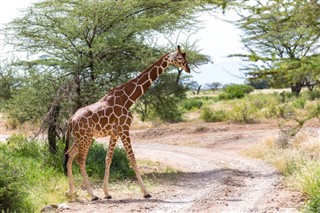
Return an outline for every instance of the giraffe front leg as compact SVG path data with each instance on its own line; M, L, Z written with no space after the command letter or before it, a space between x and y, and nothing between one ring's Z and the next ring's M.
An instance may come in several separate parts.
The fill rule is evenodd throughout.
M124 131L122 135L121 134L121 139L125 148L127 154L131 165L134 170L135 173L139 184L142 191L144 195L144 198L151 198L151 196L147 191L141 176L139 170L137 166L136 160L132 149L131 142L128 131Z
M117 141L117 137L115 136L111 136L109 144L108 151L106 158L106 164L105 171L104 182L103 189L105 194L105 198L107 199L111 199L112 198L109 194L108 189L108 184L110 172L110 168L112 161L112 159L115 147Z

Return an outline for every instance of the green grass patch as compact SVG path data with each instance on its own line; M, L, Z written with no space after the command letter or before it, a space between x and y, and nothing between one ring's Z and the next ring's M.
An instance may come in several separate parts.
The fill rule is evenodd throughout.
M228 115L226 111L224 110L213 110L209 108L204 108L202 112L201 117L205 122L217 122L226 121L228 119Z
M193 109L200 109L203 104L203 102L202 101L195 98L189 98L191 99L187 99L183 101L182 106L185 109L189 111Z
M0 209L4 211L13 212L39 212L45 205L61 203L67 201L64 193L68 188L68 183L67 178L63 173L64 144L60 141L58 143L58 153L55 155L50 154L47 147L44 142L28 139L21 135L13 135L6 144L0 144ZM91 147L87 161L87 171L93 181L103 179L104 174L106 149L102 144L94 143ZM130 179L134 176L133 170L129 167L129 163L125 151L116 147L111 168L110 177L111 181L117 180ZM74 162L73 169L76 181L83 179L80 175L78 166Z
M236 99L243 98L245 95L250 93L254 91L254 89L252 86L248 85L238 84L233 84L235 85L230 85L225 87L224 90L224 92L219 95L219 99L221 100L225 100Z
M15 135L8 139L7 144L0 144L0 168L1 180L5 181L1 183L0 204L0 209L11 212L33 212L38 211L45 205L65 201L65 198L63 194L67 186L66 178L53 166L50 160L50 155L45 145L35 140L29 140L20 135ZM11 199L6 196L11 192L15 192Z

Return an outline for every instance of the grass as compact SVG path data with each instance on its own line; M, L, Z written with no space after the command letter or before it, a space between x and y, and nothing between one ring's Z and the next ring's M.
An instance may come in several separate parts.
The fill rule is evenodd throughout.
M286 177L287 182L289 185L299 189L307 195L308 195L310 199L304 207L300 210L303 212L313 213L320 212L320 147L319 136L315 137L311 137L307 134L301 133L289 142L289 146L285 149L280 148L277 144L277 138L269 138L262 144L243 151L243 154L252 157L262 159L271 164Z
M68 201L64 193L68 188L68 181L66 176L64 176L62 168L63 154L63 143L58 142L58 155L51 155L43 141L31 140L21 135L13 135L6 143L0 144L0 210L7 212L39 212L44 206L52 204L57 204ZM114 153L113 162L110 170L110 186L120 193L140 191L139 185L138 185L133 171L130 167L125 151L121 148L116 148ZM169 180L174 178L179 171L158 162L153 162L145 160L139 160L138 164L144 174L143 177L148 188L154 188L165 180ZM88 155L87 164L87 170L91 182L95 185L102 186L105 165L104 163L106 148L101 144L97 143L93 143ZM83 181L76 164L73 165L76 188L79 188Z
M300 96L297 97L288 92L280 93L276 92L270 93L263 91L263 93L254 92L254 93L245 95L244 98L228 100L221 100L216 96L197 96L199 97L192 96L188 102L194 105L199 101L203 102L201 108L187 106L194 110L190 111L186 111L183 113L192 113L196 112L201 115L197 118L207 122L219 122L223 121L239 123L247 123L258 122L270 119L291 119L294 117L307 117L309 112L313 111L320 99L320 90L302 92Z
M65 201L62 189L65 189L67 185L66 179L58 169L52 166L51 159L47 158L49 152L43 151L46 147L34 140L28 140L24 137L19 135L15 135L8 140L8 144L0 144L0 155L1 161L0 172L3 176L0 178L6 180L10 175L10 173L14 173L17 177L14 184L10 184L7 180L2 183L3 193L0 193L0 206L5 210L11 212L15 211L22 212L32 212L39 211L45 205ZM23 198L12 201L5 199L3 200L5 194L11 191L16 191L17 194L24 194ZM10 171L9 174L5 172Z

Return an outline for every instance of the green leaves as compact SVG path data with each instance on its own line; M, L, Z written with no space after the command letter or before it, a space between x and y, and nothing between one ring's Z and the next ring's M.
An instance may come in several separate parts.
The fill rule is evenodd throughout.
M241 18L237 25L244 33L242 39L245 46L250 54L243 56L252 63L246 67L248 76L252 76L251 73L255 73L254 78L262 78L267 76L263 73L269 72L268 76L275 84L283 84L285 79L285 84L294 83L303 84L304 78L316 79L311 68L303 62L304 58L313 57L312 55L316 54L315 50L318 46L319 39L320 35L319 30L319 25L315 21L319 19L320 9L320 5L314 2L304 0L299 2L287 1L270 1L264 2L256 1L256 5L249 5L243 2L243 9L247 12ZM262 75L255 75L260 71Z
M208 1L197 1L183 0L179 1L157 0L146 1L138 0L119 1L109 0L98 1L94 0L46 0L35 3L25 10L22 16L13 20L3 31L6 36L6 43L14 46L16 50L29 54L28 58L19 60L11 66L15 73L24 73L23 79L19 79L20 86L16 90L10 101L6 105L11 115L21 122L38 120L47 113L53 103L62 106L58 121L62 121L80 107L95 102L109 90L129 80L139 72L147 67L168 50L154 43L147 45L148 41L161 33L169 34L176 30L192 28L195 24L194 11L203 10L202 6ZM195 50L193 44L187 48L190 53L189 63L196 66L209 61L208 57ZM160 89L156 94L163 96L167 95L166 89ZM170 96L181 95L176 89L170 90ZM172 88L171 83L163 82L164 88ZM166 102L159 102L159 108Z

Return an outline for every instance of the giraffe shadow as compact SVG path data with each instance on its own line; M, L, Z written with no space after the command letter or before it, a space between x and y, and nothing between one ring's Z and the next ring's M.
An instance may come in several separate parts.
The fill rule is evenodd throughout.
M135 203L133 204L142 203L186 203L188 202L180 201L171 201L160 199L154 198L146 199L140 198L142 199L137 199L131 198L133 199L100 199L96 201L91 201L92 204L96 203L99 204L130 204Z
M165 185L166 188L175 187L186 190L185 195L181 194L182 197L188 194L187 190L198 190L204 188L211 187L212 183L216 182L220 185L223 185L235 187L244 187L245 185L242 180L248 178L271 177L279 174L276 172L265 173L259 174L260 173L255 173L249 170L242 170L227 168L221 168L219 169L215 169L198 172L160 172L162 173L155 172L151 172L143 175L145 179L160 185ZM142 198L137 198L119 199L115 198L109 199L101 199L94 201L90 201L91 204L114 204L118 205L135 204L157 203L180 204L187 203L190 201L184 201L177 199L158 198L156 193L152 198L148 199ZM238 200L231 200L234 201L240 201Z
M218 182L220 184L234 186L238 187L242 187L244 183L235 180L242 180L248 178L248 179L257 178L266 178L276 176L280 174L276 171L269 172L263 173L258 173L253 171L247 170L243 170L228 168L221 168L217 169L213 169L199 172L187 172L165 173L155 173L157 172L145 174L146 179L153 179L157 182L161 184L170 185L180 187L191 186L199 186L199 183L201 183L201 187L206 187L214 182Z

